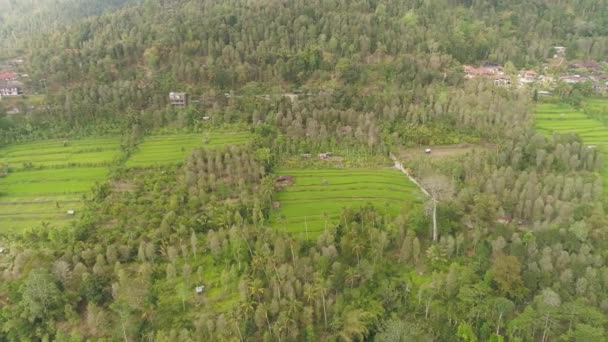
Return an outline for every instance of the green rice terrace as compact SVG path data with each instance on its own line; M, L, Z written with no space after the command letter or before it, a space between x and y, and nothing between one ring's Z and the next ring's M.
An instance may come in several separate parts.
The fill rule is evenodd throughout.
M88 193L96 182L104 180L108 174L108 166L119 153L119 138L92 138L72 141L51 140L11 145L0 149L0 163L8 170L8 174L0 179L0 226L3 232L21 230L42 225L61 226L78 216L79 209L83 207L82 197Z
M574 132L578 134L586 145L595 146L608 158L608 124L606 124L608 117L608 99L588 99L582 105L580 110L566 103L541 103L536 106L535 114L536 118L536 130L545 134ZM608 165L606 165L603 173L604 183L604 188L608 190Z
M575 132L580 136L587 145L594 145L603 146L608 144L608 127L598 120L589 116L584 112L564 103L542 103L536 106L536 126L538 131L546 134Z
M195 147L216 148L228 145L236 145L248 143L251 134L247 132L213 132L205 134L183 134L161 135L154 135L145 137L142 143L138 145L137 149L125 165L128 167L145 167L157 165L177 164L183 162L185 158Z
M398 215L403 209L421 205L424 199L416 186L408 180L404 174L397 170L389 168L381 169L282 169L275 172L277 176L277 184L280 188L271 219L271 225L276 228L294 233L303 238L316 238L327 226L337 221L343 208L348 207L359 207L368 203L372 203L389 215Z

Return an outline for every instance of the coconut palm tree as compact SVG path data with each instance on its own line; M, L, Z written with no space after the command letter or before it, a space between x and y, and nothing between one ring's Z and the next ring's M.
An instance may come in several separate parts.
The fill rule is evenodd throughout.
M342 316L338 319L333 324L336 329L336 333L339 339L343 341L349 342L357 340L363 340L369 332L367 324L371 319L371 314L361 309L350 309L344 310Z
M323 278L318 274L316 274L315 279L315 291L320 298L322 302L324 317L324 321L326 328L328 323L327 317L326 298L326 297L328 290Z
M346 274L345 279L348 284L349 282L349 287L352 288L359 277L359 275L356 268L350 267L346 270Z

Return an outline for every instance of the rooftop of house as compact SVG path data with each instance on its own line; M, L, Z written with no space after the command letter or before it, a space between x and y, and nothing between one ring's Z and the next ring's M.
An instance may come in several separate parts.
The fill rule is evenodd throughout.
M14 73L10 72L3 72L5 73L0 73L0 80L7 80L14 79L18 76Z
M23 84L19 81L6 79L0 79L0 88L6 89L7 88L21 88Z
M570 68L581 69L590 69L594 70L596 69L600 69L602 65L599 63L593 60L588 60L586 61L582 61L574 62L569 65Z
M469 75L474 76L487 76L491 75L502 74L503 67L499 66L490 65L488 66L482 66L478 67L470 65L464 65L464 72Z
M572 75L568 76L563 76L559 79L567 83L576 83L583 82L588 79L587 78L579 75Z

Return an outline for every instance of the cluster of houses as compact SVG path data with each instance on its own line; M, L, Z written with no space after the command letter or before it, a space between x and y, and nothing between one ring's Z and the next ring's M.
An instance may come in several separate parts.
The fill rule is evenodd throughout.
M492 79L495 85L502 86L511 86L512 82L511 77L505 74L503 67L499 65L488 64L483 66L478 67L470 65L464 65L465 79L483 78L487 78Z
M11 72L4 72L0 74L0 99L3 97L13 96L17 96L23 93L22 88L22 83L16 78L18 78L16 74Z
M599 63L595 61L585 61L581 62L574 62L567 65L569 71L569 75L560 77L560 80L566 83L571 84L590 82L595 90L599 92L608 92L608 65Z
M541 74L534 70L522 70L516 75L509 75L505 73L504 69L501 65L493 64L488 64L480 66L464 65L465 79L471 79L480 78L491 79L496 86L502 86L509 87L515 84L520 87L531 85L536 85L545 89L551 89L556 83L561 82L569 84L574 84L587 82L591 83L593 89L599 92L608 92L608 64L603 64L593 61L576 62L564 64L565 58L565 47L556 46L552 49L555 51L553 58L559 62L557 69L563 70L560 75L552 76ZM544 70L549 69L546 65Z
M332 152L322 152L324 153L319 153L317 156L319 160L326 160L334 156ZM304 158L311 158L313 154L309 153L305 153L301 155Z

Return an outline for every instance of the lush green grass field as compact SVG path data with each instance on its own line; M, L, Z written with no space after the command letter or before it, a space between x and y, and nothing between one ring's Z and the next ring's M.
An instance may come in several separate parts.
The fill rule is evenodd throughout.
M422 203L423 197L415 185L408 180L405 175L394 169L387 168L383 169L284 169L275 171L276 175L285 175L294 176L294 184L285 188L278 193L278 197L281 207L273 211L271 218L271 225L276 228L294 233L303 238L315 238L324 230L326 226L337 222L343 209L347 207L358 207L370 203L374 205L389 215L397 215L405 208L416 206Z
M126 163L126 167L143 167L157 165L175 164L183 162L186 156L196 147L217 148L225 146L243 144L247 143L250 138L250 134L246 132L214 132L207 134L189 134L161 135L147 136L139 146L137 150Z
M119 138L93 138L89 139L68 141L60 140L51 140L11 145L0 149L0 163L8 165L10 169L9 175L0 179L0 232L15 231L41 226L44 221L51 227L66 225L77 216L83 205L82 197L90 191L95 182L104 180L108 174L108 166L119 153ZM76 210L76 216L68 215L67 210Z
M162 328L171 329L175 324L175 318L183 319L183 307L202 306L211 307L217 311L224 313L229 311L239 304L240 300L236 267L229 268L224 265L219 265L213 262L212 256L207 254L204 258L200 258L189 264L193 272L189 280L185 280L181 277L156 281L153 291L159 295L157 304L158 312L157 320ZM198 295L195 291L195 287L200 285L206 286L203 293ZM193 315L187 318L195 321L197 313L189 311ZM182 270L183 264L180 260L176 268ZM197 272L200 268L202 273Z
M595 145L608 159L608 126L602 122L589 116L585 111L592 109L597 110L596 115L602 114L608 117L608 99L587 99L582 106L583 110L579 110L565 103L541 103L537 105L535 110L537 131L547 134L551 134L555 132L562 133L566 133L573 132L578 134L586 145ZM605 191L608 190L608 164L604 170L603 174Z

